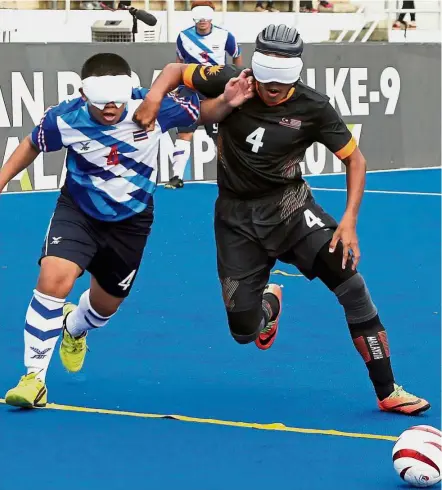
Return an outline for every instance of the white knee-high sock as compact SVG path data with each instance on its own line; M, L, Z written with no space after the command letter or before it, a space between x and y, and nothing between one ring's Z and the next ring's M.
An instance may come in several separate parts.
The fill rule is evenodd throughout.
M38 373L36 376L44 382L50 361L59 336L62 330L63 318L63 307L66 300L49 296L34 290L34 295L28 308L26 318L24 336L25 349L24 354L24 363L28 373Z
M191 153L191 143L192 142L180 139L176 139L173 155L173 163L172 161L173 169L173 174L181 179L183 179L185 168Z
M66 327L71 336L78 337L89 330L104 327L113 315L108 317L104 317L96 312L92 307L90 301L90 291L88 288L81 296L77 308L67 316L66 323Z

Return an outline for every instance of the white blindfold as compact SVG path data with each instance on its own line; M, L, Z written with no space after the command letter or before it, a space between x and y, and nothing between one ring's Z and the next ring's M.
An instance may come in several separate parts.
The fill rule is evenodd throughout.
M192 15L195 22L197 22L201 20L212 20L214 15L214 11L211 7L207 6L197 6L192 9Z
M293 84L299 80L303 66L303 61L298 57L294 57L288 58L271 56L258 52L254 52L252 59L252 69L254 78L258 81L262 83L277 82L285 84Z
M132 87L135 88L141 88L141 84L139 76L134 72L132 70L131 75Z
M132 96L133 79L127 75L118 75L114 76L110 75L105 76L92 76L87 78L82 81L83 92L90 102L93 105L102 111L107 103L114 103L118 108L130 101Z

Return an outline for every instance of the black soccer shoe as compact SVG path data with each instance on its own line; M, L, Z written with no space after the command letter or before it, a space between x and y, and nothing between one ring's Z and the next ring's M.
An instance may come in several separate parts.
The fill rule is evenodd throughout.
M170 189L178 189L183 188L184 184L183 180L176 176L174 176L165 184L165 188Z

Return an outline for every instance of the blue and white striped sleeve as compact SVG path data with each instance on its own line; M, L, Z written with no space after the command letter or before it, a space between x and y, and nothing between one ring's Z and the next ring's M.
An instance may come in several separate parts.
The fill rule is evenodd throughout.
M182 42L181 35L180 33L177 38L176 47L176 52L177 56L180 60L185 61L185 50Z
M38 125L33 130L31 134L31 138L34 145L40 152L52 152L57 151L63 148L62 137L57 122L57 116L59 112L59 106L54 106L47 109Z
M132 91L132 98L133 100L137 100L144 99L146 96L148 92L148 89L141 87L137 87L139 88L133 88Z
M181 97L174 93L169 93L163 100L157 119L163 132L176 127L185 126L183 127L191 126L199 120L200 114L200 101L198 96L195 92L189 97Z
M235 58L239 57L241 53L241 49L232 33L228 32L228 34L225 47L226 52L233 58Z

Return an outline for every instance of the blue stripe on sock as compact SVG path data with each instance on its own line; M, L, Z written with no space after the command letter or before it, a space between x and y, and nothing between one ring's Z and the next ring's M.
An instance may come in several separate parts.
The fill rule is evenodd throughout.
M101 317L96 314L94 314L94 312L89 309L88 308L88 312L91 316L93 318L99 321L103 322L107 321L110 317Z
M84 318L89 325L93 328L96 329L96 328L100 328L100 327L95 325L88 319L86 315L85 314Z
M43 304L38 301L36 297L33 297L32 301L30 306L41 316L45 319L48 320L63 316L63 307L58 308L53 310L46 308Z
M42 331L34 327L27 322L25 324L25 330L32 335L40 340L45 341L52 338L59 336L62 330L62 328L50 330L48 331Z

